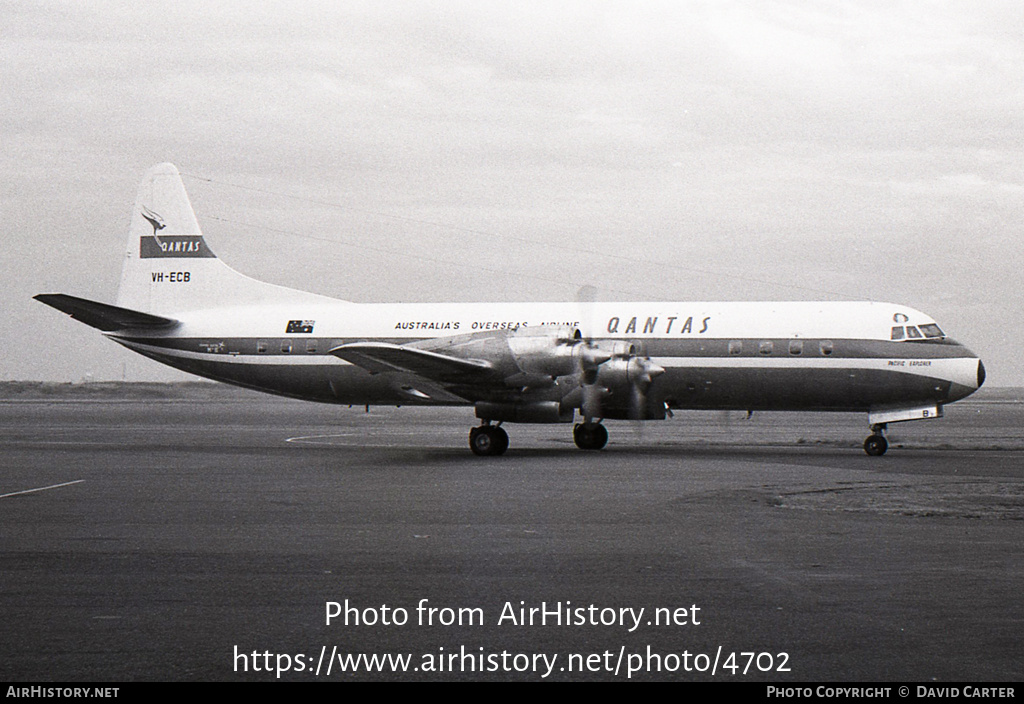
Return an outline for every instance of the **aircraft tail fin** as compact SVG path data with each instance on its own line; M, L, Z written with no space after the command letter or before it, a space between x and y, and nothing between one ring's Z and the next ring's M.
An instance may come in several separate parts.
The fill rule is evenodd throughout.
M324 300L321 296L258 281L233 270L215 255L205 241L177 168L168 162L152 167L144 177L133 209L116 307L174 318L177 313L242 304Z

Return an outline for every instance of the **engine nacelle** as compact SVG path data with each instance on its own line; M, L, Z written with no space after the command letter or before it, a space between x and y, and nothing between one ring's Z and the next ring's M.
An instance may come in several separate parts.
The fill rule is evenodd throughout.
M578 330L570 327L547 326L539 328L521 328L508 336L507 342L515 363L521 371L530 374L542 374L553 378L574 374L579 371L580 364L578 354L581 344Z
M476 416L482 420L527 423L571 423L574 419L574 408L563 409L560 403L556 401L504 403L486 402L475 403Z

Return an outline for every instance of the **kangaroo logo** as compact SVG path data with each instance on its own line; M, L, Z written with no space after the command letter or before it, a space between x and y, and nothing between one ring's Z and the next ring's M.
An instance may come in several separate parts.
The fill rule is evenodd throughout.
M141 215L153 226L153 234L155 238L158 231L163 229L167 226L162 217L145 206L142 206Z

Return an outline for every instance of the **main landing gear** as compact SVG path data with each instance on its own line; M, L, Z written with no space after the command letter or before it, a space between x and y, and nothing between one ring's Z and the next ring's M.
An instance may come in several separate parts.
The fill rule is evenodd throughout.
M866 439L863 446L866 453L871 456L881 456L887 451L888 443L883 434L886 428L885 423L871 425L871 429L873 434Z
M509 448L509 437L505 430L498 425L492 425L488 422L483 425L472 428L469 435L469 444L473 453L479 456L500 456ZM608 442L608 431L601 423L576 423L573 432L574 442L581 450L601 450Z
M469 437L469 442L472 452L479 456L498 456L503 454L509 446L509 436L500 426L495 426L487 424L472 428Z
M573 431L574 442L580 449L589 450L600 450L606 446L608 439L608 431L602 424L585 422L576 424Z

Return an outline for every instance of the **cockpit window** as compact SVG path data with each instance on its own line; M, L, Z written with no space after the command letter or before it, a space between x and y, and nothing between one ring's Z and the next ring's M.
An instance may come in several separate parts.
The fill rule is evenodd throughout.
M930 339L940 339L945 338L945 335L938 325L932 323L916 326L909 325L905 326L894 326L891 330L891 340L895 341L899 340L910 339L920 340L925 338Z

